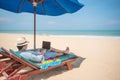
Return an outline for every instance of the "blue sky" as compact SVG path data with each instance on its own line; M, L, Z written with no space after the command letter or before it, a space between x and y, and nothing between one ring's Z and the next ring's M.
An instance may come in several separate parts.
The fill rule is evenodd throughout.
M49 16L37 15L37 29L40 30L51 30L55 29L70 30L74 29L75 31L77 29L81 30L85 29L86 30L103 29L112 30L120 30L120 0L87 0L79 0L79 2L83 3L85 6L80 10L72 14L67 14L60 16L55 16L57 17L51 16ZM28 29L32 30L33 28L33 14L29 13L15 13L7 11L0 9L0 30L9 30L24 29Z

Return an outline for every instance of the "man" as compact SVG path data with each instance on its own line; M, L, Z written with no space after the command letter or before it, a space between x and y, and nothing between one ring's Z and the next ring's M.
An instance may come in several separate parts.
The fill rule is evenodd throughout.
M17 47L19 51L17 52L21 53L19 54L25 58L31 60L29 61L38 62L42 62L47 59L52 58L54 58L59 55L68 54L69 52L69 47L66 48L66 50L62 50L56 49L51 47L50 50L44 49L32 51L31 50L27 50L28 44L29 43L26 39L25 37L22 37L18 39L17 42Z

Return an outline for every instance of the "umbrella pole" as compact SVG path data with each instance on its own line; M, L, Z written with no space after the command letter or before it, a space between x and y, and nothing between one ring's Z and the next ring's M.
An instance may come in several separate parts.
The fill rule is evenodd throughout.
M30 0L31 1L34 7L34 49L36 49L36 7L39 2L37 2L37 0L33 1L33 2ZM40 0L41 3L43 0ZM39 1L39 0L38 1Z
M36 49L36 6L34 6L34 49Z

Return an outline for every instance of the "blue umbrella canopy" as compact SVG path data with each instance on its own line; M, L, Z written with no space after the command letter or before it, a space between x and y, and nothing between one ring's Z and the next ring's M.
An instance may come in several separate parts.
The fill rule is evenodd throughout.
M56 16L61 15L67 13L73 13L82 8L83 6L83 4L79 3L78 0L0 0L0 8L13 12L18 13L25 12L34 13L33 1L34 2L38 3L37 4L36 9L36 14L45 15Z
M18 13L25 12L34 13L34 50L36 47L36 14L42 15L57 16L67 13L73 13L77 11L83 7L84 5L78 2L78 0L0 0L0 8L3 9L13 12Z

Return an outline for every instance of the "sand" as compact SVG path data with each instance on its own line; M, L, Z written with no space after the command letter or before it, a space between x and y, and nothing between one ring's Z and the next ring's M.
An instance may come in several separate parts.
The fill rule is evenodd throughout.
M40 79L49 80L120 80L120 37L111 37L93 36L56 36L42 35L37 35L37 48L41 47L42 41L49 41L52 43L52 47L53 47L64 50L68 45L70 47L70 51L75 53L77 55L81 57L73 63L73 69L69 71L67 71L65 67L61 67L54 70L50 71L40 74L34 76L29 78L29 80L42 80ZM21 37L25 37L30 41L29 46L29 48L33 48L33 35L23 34L8 34L0 33L0 45L1 47L5 47L6 49L10 49L17 50L16 45L17 38ZM4 79L2 78L0 78L0 80Z

